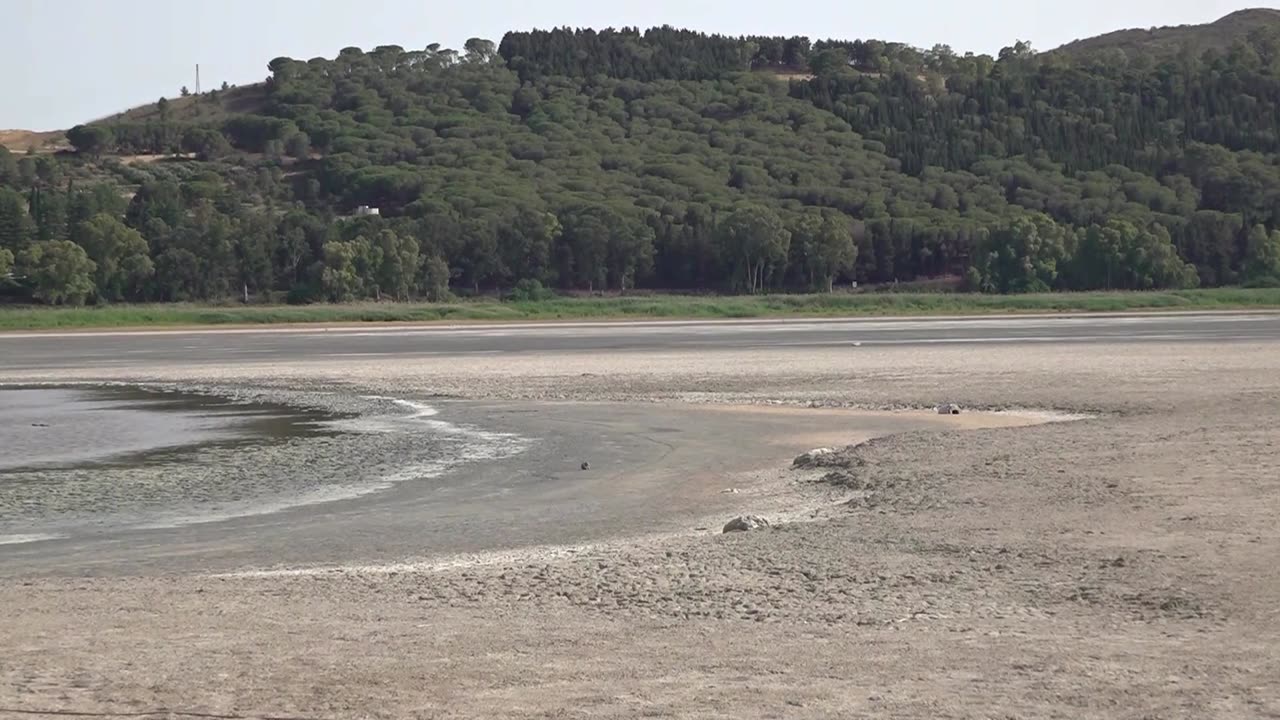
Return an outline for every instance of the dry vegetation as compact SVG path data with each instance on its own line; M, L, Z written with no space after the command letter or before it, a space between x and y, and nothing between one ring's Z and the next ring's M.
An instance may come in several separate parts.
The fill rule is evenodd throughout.
M261 112L268 93L265 83L256 83L237 87L183 97L166 98L167 108L163 117L158 103L148 103L96 120L92 124L108 125L125 122L129 123L165 120L175 122L211 122L223 120L230 114Z
M71 148L62 131L39 132L27 130L10 129L8 130L0 130L0 147L4 147L13 152L24 153L34 148L37 153L48 153Z

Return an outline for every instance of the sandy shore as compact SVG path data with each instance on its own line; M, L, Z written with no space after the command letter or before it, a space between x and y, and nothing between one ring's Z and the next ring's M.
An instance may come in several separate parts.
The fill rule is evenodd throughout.
M103 578L16 578L0 585L0 605L14 621L0 635L0 717L23 710L166 715L177 710L238 717L375 718L430 717L1002 717L1275 717L1280 715L1280 567L1273 562L1280 543L1280 348L1270 344L1115 345L789 351L441 358L390 366L367 362L135 370L114 378L404 393L470 403L614 402L690 418L725 414L758 429L773 426L776 447L750 447L753 457L778 454L776 465L738 478L744 487L795 478L786 465L794 446L838 440L845 430L787 415L814 408L915 409L944 400L992 410L1017 408L1093 414L1086 421L1003 428L913 427L838 455L821 498L852 498L841 506L817 501L801 521L753 534L659 533L642 543L556 543L538 556L489 552L474 562L386 565L402 559L395 549L370 569L251 577L190 574ZM57 372L42 379L103 379L101 374ZM700 498L727 480L718 476L693 493ZM747 435L722 437L729 448Z
M556 401L422 401L370 395L352 388L304 392L239 385L207 385L201 391L258 402L326 409L344 414L299 436L263 437L261 444L194 446L183 459L11 472L0 486L0 538L37 538L42 541L10 548L0 559L0 578L42 576L144 576L203 573L294 574L345 568L419 568L562 555L570 550L719 531L726 520L741 512L767 513L774 521L801 518L857 494L821 481L827 470L786 471L790 458L819 446L842 446L907 432L1026 426L1047 421L1042 414L973 412L943 417L932 411L890 411L757 405Z

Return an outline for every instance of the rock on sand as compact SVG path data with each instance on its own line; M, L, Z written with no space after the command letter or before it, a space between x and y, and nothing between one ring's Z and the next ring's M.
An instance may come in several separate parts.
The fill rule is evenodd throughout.
M722 533L740 532L744 532L761 529L769 527L769 523L765 518L754 515L748 515L744 516L740 516L728 522L723 529Z
M793 460L793 467L802 468L812 467L818 464L819 460L827 456L831 455L836 451L832 448L818 448L809 451L798 456Z

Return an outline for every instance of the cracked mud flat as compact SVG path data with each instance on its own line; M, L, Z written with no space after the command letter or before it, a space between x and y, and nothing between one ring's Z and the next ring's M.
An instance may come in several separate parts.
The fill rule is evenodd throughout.
M195 372L207 383L335 387L489 403L598 400L684 402L874 408L924 406L943 400L986 409L1039 408L1097 415L1091 420L1030 427L914 432L877 439L832 458L829 492L850 504L815 504L816 517L745 535L677 534L636 544L588 544L541 556L488 554L485 562L259 577L178 574L149 577L7 579L0 587L0 605L10 619L0 637L0 717L21 710L138 713L165 709L248 716L343 717L574 717L1243 718L1280 716L1280 564L1280 348L1272 344L1096 345L1070 347L895 349L541 356L379 365L304 363L285 370L244 366ZM797 477L782 454L771 477L780 484ZM128 379L184 380L164 367ZM742 477L744 488L770 477Z

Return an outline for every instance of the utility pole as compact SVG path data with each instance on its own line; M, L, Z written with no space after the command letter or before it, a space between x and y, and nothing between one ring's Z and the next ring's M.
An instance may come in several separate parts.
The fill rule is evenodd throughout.
M199 65L197 62L196 69L195 94L198 95L201 93L200 80L200 72Z

